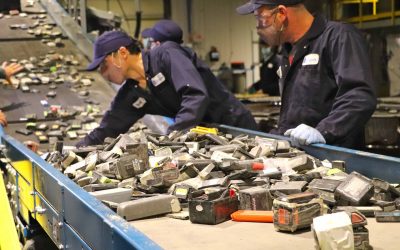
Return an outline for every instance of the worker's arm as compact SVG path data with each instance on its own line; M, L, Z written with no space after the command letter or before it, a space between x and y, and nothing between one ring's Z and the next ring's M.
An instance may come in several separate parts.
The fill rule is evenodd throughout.
M329 52L332 69L338 86L338 90L331 111L328 116L319 123L316 128L324 137L328 144L338 143L348 135L357 133L362 129L373 113L376 107L376 98L373 89L373 85L372 71L369 62L368 51L366 47L366 42L363 38L360 33L347 26L344 31L339 34L337 38L332 40L329 46Z
M168 131L170 132L174 130L186 130L199 124L202 120L206 112L206 109L209 103L209 96L205 85L198 71L192 62L182 51L175 49L169 49L163 56L164 68L165 74L169 82L173 83L175 89L181 97L181 106L175 118L175 123L169 127Z
M121 88L111 104L110 108L103 117L99 127L95 129L75 146L80 147L92 145L98 145L103 144L105 138L110 137L115 138L121 134L126 133L129 129L136 121L144 116L144 110L146 103L142 97L138 97L134 89L134 84L130 82L126 82Z

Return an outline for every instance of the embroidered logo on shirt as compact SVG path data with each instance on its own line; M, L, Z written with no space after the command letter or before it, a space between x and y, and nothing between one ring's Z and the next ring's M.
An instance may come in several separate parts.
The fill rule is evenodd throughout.
M134 107L138 109L142 108L147 102L143 97L139 97L132 105Z
M319 55L317 54L310 54L306 56L305 57L302 64L303 66L312 65L317 65L319 62Z
M161 72L159 73L151 79L152 84L156 87L158 86L165 81L165 77Z

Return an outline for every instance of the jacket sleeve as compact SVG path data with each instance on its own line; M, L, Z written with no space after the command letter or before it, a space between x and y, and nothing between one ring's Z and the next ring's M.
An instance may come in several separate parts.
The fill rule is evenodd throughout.
M205 85L201 76L191 60L181 51L177 49L170 49L166 54L165 52L162 58L165 74L169 82L173 84L176 91L181 97L181 106L175 118L175 123L169 127L168 132L175 130L185 130L193 127L199 124L202 120L206 112L207 107L209 103L209 96Z
M128 86L123 86L119 91L117 95L114 99L109 110L105 113L99 126L99 127L95 129L76 145L78 147L93 145L98 145L103 144L105 138L110 137L115 138L121 134L126 133L129 129L136 121L144 116L143 108L137 109L132 106L133 103L138 100L138 97L132 94L132 92L126 87Z
M320 131L325 138L328 144L339 142L348 135L359 133L370 118L376 107L376 98L373 88L374 84L371 72L372 72L368 56L368 51L366 47L366 42L363 38L360 33L355 30L346 30L340 33L336 39L330 41L329 48L329 53L332 69L338 88L331 111L328 116L319 123L316 128Z

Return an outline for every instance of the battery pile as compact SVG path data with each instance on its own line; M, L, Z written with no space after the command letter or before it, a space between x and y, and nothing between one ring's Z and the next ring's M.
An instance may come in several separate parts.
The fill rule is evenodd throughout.
M184 219L189 218L193 223L210 224L217 224L230 219L231 214L239 210L257 210L266 214L273 212L273 222L276 230L293 232L305 228L310 228L314 218L331 212L334 207L336 211L358 211L363 216L380 216L388 221L398 220L395 210L399 208L400 187L377 179L372 180L356 172L345 174L345 161L321 161L296 148L291 147L288 141L257 137L253 138L247 135L235 135L221 133L216 129L209 129L198 127L188 132L173 132L166 136L158 135L148 132L142 125L135 125L129 133L114 138L107 138L104 144L85 148L63 147L59 145L58 150L41 156L79 185L117 211L120 216L130 220L174 212L170 217ZM358 249L367 249L368 241L363 237ZM365 223L358 223L356 228L365 235ZM268 222L270 216L265 216Z

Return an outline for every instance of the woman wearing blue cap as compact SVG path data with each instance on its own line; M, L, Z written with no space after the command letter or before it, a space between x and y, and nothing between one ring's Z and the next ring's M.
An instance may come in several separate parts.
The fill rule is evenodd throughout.
M239 14L254 14L257 21L257 30L260 37L271 46L283 45L283 57L280 67L277 72L280 79L280 88L282 103L280 119L276 133L289 136L295 141L301 144L324 143L352 148L358 148L364 146L364 126L371 116L376 106L376 99L373 89L373 81L366 43L359 31L349 24L328 21L320 15L313 15L309 13L303 4L304 0L252 0L236 9Z
M98 68L104 78L116 84L123 84L101 122L100 126L83 139L77 146L102 144L106 137L115 137L127 131L135 122L146 114L154 114L175 118L175 123L170 126L168 131L189 129L197 125L201 122L206 122L223 124L250 129L257 129L256 124L251 114L217 79L206 65L192 51L183 49L177 42L167 41L148 51L142 51L140 43L121 31L111 31L103 34L96 40L94 48L94 61L89 65L88 70L94 70Z

